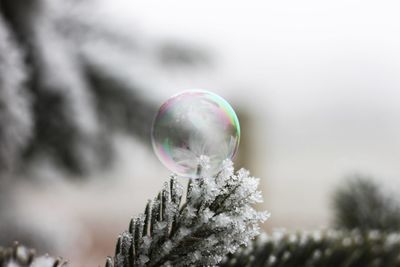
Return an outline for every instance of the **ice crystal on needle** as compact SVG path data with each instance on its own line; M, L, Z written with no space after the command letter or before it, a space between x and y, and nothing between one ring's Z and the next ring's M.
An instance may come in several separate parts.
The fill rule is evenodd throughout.
M35 251L27 248L21 245L16 242L12 247L8 247L4 248L0 247L0 267L66 267L69 265L64 261L60 258L54 258L47 255L36 255Z
M226 160L223 164L223 169L219 174L189 181L185 200L181 202L183 194L183 188L173 176L155 199L147 204L144 214L131 220L129 230L120 236L117 243L115 257L107 259L106 267L151 266L216 266L226 254L236 251L239 246L245 245L259 233L259 223L267 219L269 214L265 212L258 212L251 205L262 201L261 194L257 191L258 179L250 176L248 171L242 169L234 174L232 161Z

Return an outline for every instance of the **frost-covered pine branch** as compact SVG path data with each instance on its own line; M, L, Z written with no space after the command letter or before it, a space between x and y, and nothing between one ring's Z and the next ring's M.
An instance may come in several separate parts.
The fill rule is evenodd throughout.
M356 230L350 231L328 230L330 231L301 232L289 234L280 230L269 236L263 234L253 242L247 248L241 248L236 254L231 254L225 259L221 265L223 267L270 267L274 266L297 267L303 266L312 267L363 267L367 266L400 267L400 233L385 233L377 230L364 232Z
M29 249L16 243L12 247L4 248L0 247L0 267L67 267L67 263L60 258L56 259L51 257L47 255L43 255L37 256L34 250Z
M49 160L57 167L61 167L74 174L83 174L112 162L115 137L114 133L127 133L145 144L150 145L148 139L152 119L157 107L148 96L147 89L153 87L174 68L196 69L209 61L208 53L192 45L175 45L170 41L157 41L145 36L137 31L127 33L95 12L100 1L47 0L3 0L0 3L0 173L5 169L24 170L34 161L44 159ZM152 75L142 75L147 72Z
M23 61L23 54L17 46L16 40L0 15L0 174L5 171L9 172L18 160L18 156L25 145L27 144L32 132L31 112L31 108L29 96L25 89L24 83L26 78L26 70Z
M175 177L171 178L170 182L165 184L164 188L153 201L148 203L143 214L131 220L128 231L124 232L118 239L114 258L109 257L106 262L106 267L151 266L216 266L226 254L235 252L239 246L245 245L259 233L259 223L267 219L269 214L265 212L258 212L251 205L262 201L261 193L257 189L259 180L250 176L248 171L242 169L234 173L232 161L226 160L222 171L217 175L189 181L186 197L183 197L183 186L177 182Z
M26 227L16 227L15 221L22 219L14 216L11 198L18 178L34 180L43 174L42 170L50 169L67 178L86 178L88 172L106 168L112 164L121 133L131 137L150 147L149 137L153 115L158 107L149 95L148 89L161 87L165 76L170 75L171 71L183 69L196 72L205 63L209 62L208 52L191 44L173 46L170 40L156 40L130 28L127 32L96 11L103 1L47 0L0 0L0 7L0 244L6 244L17 238L21 241L44 249L52 245L40 239ZM64 175L67 170L71 175Z
M226 267L239 266L263 266L267 267L274 266L286 266L333 267L344 266L348 267L371 266L385 266L395 267L400 266L400 207L397 201L389 195L384 193L379 186L370 180L362 177L357 177L340 187L334 195L335 221L337 228L343 230L331 230L312 232L300 232L292 234L281 231L258 239L246 248L241 248L237 253L229 255L221 265Z

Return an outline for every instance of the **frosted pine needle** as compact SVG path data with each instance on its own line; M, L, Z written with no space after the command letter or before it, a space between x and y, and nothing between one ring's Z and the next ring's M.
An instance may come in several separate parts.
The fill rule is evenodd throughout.
M266 212L258 212L251 205L262 201L261 195L257 188L259 180L250 176L248 171L241 170L234 174L232 162L227 160L223 163L224 169L217 175L189 181L186 197L182 204L183 188L177 181L175 177L171 178L170 182L165 184L164 188L153 201L148 203L144 213L136 218L132 219L128 230L119 237L114 258L107 258L106 267L151 266L216 266L227 253L235 252L239 246L248 244L259 232L259 222L265 221L270 215Z
M302 232L291 233L280 230L269 235L263 234L258 237L246 247L241 248L233 254L229 254L220 265L222 267L266 267L289 266L326 267L356 267L365 266L400 267L400 234L395 232L390 233L377 230L364 232L359 230L327 230L311 232L302 231Z
M29 249L16 243L11 247L4 248L0 247L0 267L67 267L67 263L60 258L56 259L47 255L37 256L34 250Z

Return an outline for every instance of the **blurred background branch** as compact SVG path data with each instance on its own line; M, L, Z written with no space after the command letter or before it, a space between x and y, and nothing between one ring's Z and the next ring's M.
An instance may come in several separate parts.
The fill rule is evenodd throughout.
M33 169L47 167L39 162L48 162L64 178L86 178L94 170L105 170L113 163L115 146L115 136L121 133L128 135L149 147L150 125L158 105L148 95L147 91L152 82L143 85L143 81L157 81L157 74L147 78L140 75L132 75L127 79L120 75L123 69L142 69L144 64L159 73L170 67L177 68L182 67L195 69L210 62L207 53L200 48L187 46L170 41L152 41L139 33L127 35L106 23L103 18L90 15L95 4L90 2L33 0L28 2L20 0L2 0L0 8L0 219L0 243L6 244L16 239L39 249L54 247L53 241L43 237L20 219L13 211L17 197L12 195L18 182L14 178L21 177L28 180L34 179Z
M283 266L287 267L294 266L326 267L343 266L349 267L368 266L400 266L400 214L399 210L400 204L397 200L390 196L390 192L381 188L368 177L358 175L348 180L338 188L333 196L334 218L335 229L327 230L299 231L292 233L282 230L276 230L270 234L264 234L257 238L250 246L241 248L237 253L230 254L220 266L234 266L260 267L265 266Z

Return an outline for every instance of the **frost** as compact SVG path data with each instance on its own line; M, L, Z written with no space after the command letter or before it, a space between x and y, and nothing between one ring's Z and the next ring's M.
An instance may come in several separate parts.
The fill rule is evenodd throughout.
M162 252L166 253L170 252L171 248L172 250L173 245L171 240L166 241L163 245L163 249L164 251Z
M271 215L267 212L258 212L251 205L262 201L261 193L257 190L259 179L249 176L248 170L242 169L234 174L232 161L226 160L222 163L223 168L216 176L205 176L201 179L191 180L188 185L186 198L181 204L182 187L173 176L169 184L165 185L163 189L152 203L148 205L143 216L132 220L130 228L131 245L117 247L117 252L113 263L115 267L134 266L216 266L227 253L234 253L240 246L248 244L253 238L259 234L259 223L265 221ZM201 158L201 167L206 170L207 158ZM127 250L123 248L131 247Z
M33 128L31 110L32 108L31 99L25 84L27 77L27 70L23 63L24 58L23 51L21 51L11 31L8 27L8 23L4 21L2 16L0 16L0 171L4 170L12 170L14 166L18 161L20 155L19 154L30 140Z
M210 158L208 156L204 155L200 155L200 156L197 161L197 164L201 166L202 169L206 170L210 169Z
M50 257L40 257L35 260L34 261L31 265L31 267L39 267L48 266L52 266L53 263L54 265L54 259Z
M334 229L314 231L298 231L293 233L289 233L283 229L279 229L269 235L265 234L260 236L246 247L241 248L233 254L227 256L218 266L225 267L254 266L263 266L267 267L280 266L397 266L399 261L400 241L400 234L374 230L365 232L356 230L351 231Z
M313 256L312 256L314 260L317 260L321 258L322 254L320 250L316 250L313 254Z
M69 265L64 261L60 258L56 259L46 254L44 255L36 255L35 251L24 246L17 244L19 243L14 243L13 247L8 247L6 248L0 247L0 266L3 267L66 267Z
M268 260L269 265L270 264L274 264L276 261L276 257L272 255L271 255Z
M190 258L192 258L192 262L196 262L201 260L202 256L200 252L198 251L196 251L192 253L192 257Z
M149 258L148 257L144 255L140 255L139 258L139 265L143 265L147 263L149 260Z
M143 245L145 248L149 248L151 244L152 240L153 239L149 236L144 236L143 239Z

